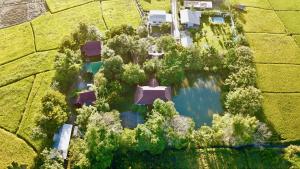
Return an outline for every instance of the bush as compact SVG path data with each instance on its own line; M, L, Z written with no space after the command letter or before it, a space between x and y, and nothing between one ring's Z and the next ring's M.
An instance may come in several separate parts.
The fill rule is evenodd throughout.
M256 72L255 68L247 67L242 67L242 68L238 70L238 72L230 74L228 78L225 81L225 85L227 85L231 91L237 88L243 88L249 86L255 86L256 84Z
M146 76L144 70L140 68L140 66L136 64L129 63L129 64L123 66L124 71L122 76L122 80L126 83L130 85L134 85L143 83L146 79Z

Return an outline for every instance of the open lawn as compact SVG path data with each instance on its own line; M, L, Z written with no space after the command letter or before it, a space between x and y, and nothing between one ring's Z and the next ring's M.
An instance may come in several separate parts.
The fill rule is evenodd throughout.
M141 154L134 154L129 153L125 154L121 154L116 157L114 163L117 167L121 169L134 168L144 169L149 168L171 168L184 169L188 167L190 169L253 169L266 169L273 168L284 169L289 168L290 164L282 158L281 151L278 149L254 149L237 150L220 148L214 149L211 148L207 149L200 149L193 151L171 151L171 150L163 152L161 155L154 156L145 153Z
M202 31L203 36L199 36L199 34L197 34L201 32L196 33L193 38L196 42L198 46L202 47L208 44L213 46L219 50L222 51L226 50L225 49L224 42L228 40L230 40L230 33L231 35L230 25L227 23L223 25L210 25L209 22L208 17L202 17L201 22L200 31Z
M50 70L54 69L53 68L56 51L48 51L46 52L40 52L32 54L17 60L4 65L0 66L0 77L1 81L0 82L0 86L15 82L16 81L32 75Z
M282 138L282 139L287 141L300 140L300 124L299 126L300 118L300 95L299 93L287 94L281 94L265 93L263 94L264 98L263 100L264 112L265 116L274 128Z
M273 10L267 10L256 8L248 7L247 10L247 12L243 13L241 13L240 19L241 21L244 25L244 30L247 32L259 32L278 33L285 33L285 28L279 18Z
M255 61L255 62L262 63L292 63L290 64L300 63L300 49L293 38L294 37L288 36L284 34L274 34L260 33L258 34L254 33L250 33L246 35L250 44L251 49L254 51Z
M140 25L141 21L141 19L136 6L134 2L134 0L110 0L106 1L101 1L103 16L106 23L109 28L120 25L124 24L128 24L134 26L132 27L136 27Z
M140 0L142 6L145 11L156 10L166 10L164 11L169 12L171 9L171 4L170 0Z
M293 37L300 48L300 35L297 35L293 36Z
M75 6L81 5L89 2L91 2L94 0L62 0L64 1L58 0L46 0L46 2L49 8L52 13L55 12L63 10L74 7Z
M26 105L26 109L24 113L23 118L20 124L19 129L17 133L19 135L23 138L27 140L29 142L38 150L40 150L42 145L42 140L35 140L31 138L32 132L32 128L33 130L36 126L36 121L37 117L41 114L41 100L42 98L50 88L51 83L55 73L54 71L49 71L51 72L42 73L37 75L34 81L32 89Z
M22 117L29 94L33 83L34 77L32 76L30 77L22 80L12 84L0 88L0 127L2 127L11 132L16 132L17 129L20 121Z
M45 15L41 16L36 19L32 21L33 26L36 40L36 46L38 51L56 48L58 47L64 37L75 31L81 21L82 22L88 24L96 25L100 30L105 30L105 26L101 16L100 7L100 2L94 2L88 4L77 7L53 14L47 13Z
M261 8L270 9L272 8L269 3L268 0L231 0L231 3L234 4L242 4L249 7L257 7Z
M275 64L257 64L256 67L257 67L258 79L257 78L259 88L263 91L266 92L300 92L300 78L299 74L300 70L300 65Z
M0 30L0 65L2 64L21 57L28 54L33 53L35 50L33 36L31 27L29 23L25 23L23 24L3 29Z
M36 155L35 151L22 140L17 137L14 135L1 129L0 130L0 157L0 169L6 169L8 165L9 165L14 161L18 162L20 164L27 164L29 168L33 166Z
M269 0L270 3L272 7L276 10L300 10L300 1L298 0Z
M300 11L277 11L277 13L280 18L285 26L288 30L289 32L294 33L300 34ZM298 1L299 3L300 3L300 1ZM299 6L300 9L300 4Z

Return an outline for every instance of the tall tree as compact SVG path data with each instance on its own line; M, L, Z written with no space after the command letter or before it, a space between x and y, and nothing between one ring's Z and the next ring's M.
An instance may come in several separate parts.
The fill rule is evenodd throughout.
M123 59L119 56L114 56L110 58L109 58L104 61L104 67L103 72L106 79L113 80L119 80L121 78L123 70Z
M140 68L140 66L136 64L134 64L130 63L123 66L124 70L122 78L123 81L130 85L134 85L143 83L146 79L146 76L144 70Z

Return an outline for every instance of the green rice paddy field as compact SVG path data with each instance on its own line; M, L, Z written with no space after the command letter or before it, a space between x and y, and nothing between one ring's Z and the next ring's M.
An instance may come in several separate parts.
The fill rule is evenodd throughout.
M299 95L300 89L300 78L299 74L300 68L300 11L300 0L259 0L259 3L252 0L234 0L244 4L247 6L246 11L242 14L240 19L244 25L245 31L251 47L254 51L258 74L258 86L263 91L264 99L263 104L264 114L268 123L273 126L276 132L281 136L281 140L285 142L300 140L300 106L300 99Z

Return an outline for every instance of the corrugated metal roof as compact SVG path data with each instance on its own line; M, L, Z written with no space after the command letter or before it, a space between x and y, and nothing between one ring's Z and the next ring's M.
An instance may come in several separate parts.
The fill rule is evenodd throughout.
M192 11L188 9L185 9L180 11L180 16L181 24L189 24L200 25L200 21L201 13L200 11Z
M53 139L54 143L53 147L60 151L62 153L63 159L66 159L67 157L68 150L71 137L72 129L73 125L69 124L65 124L59 129L58 133L55 134Z

